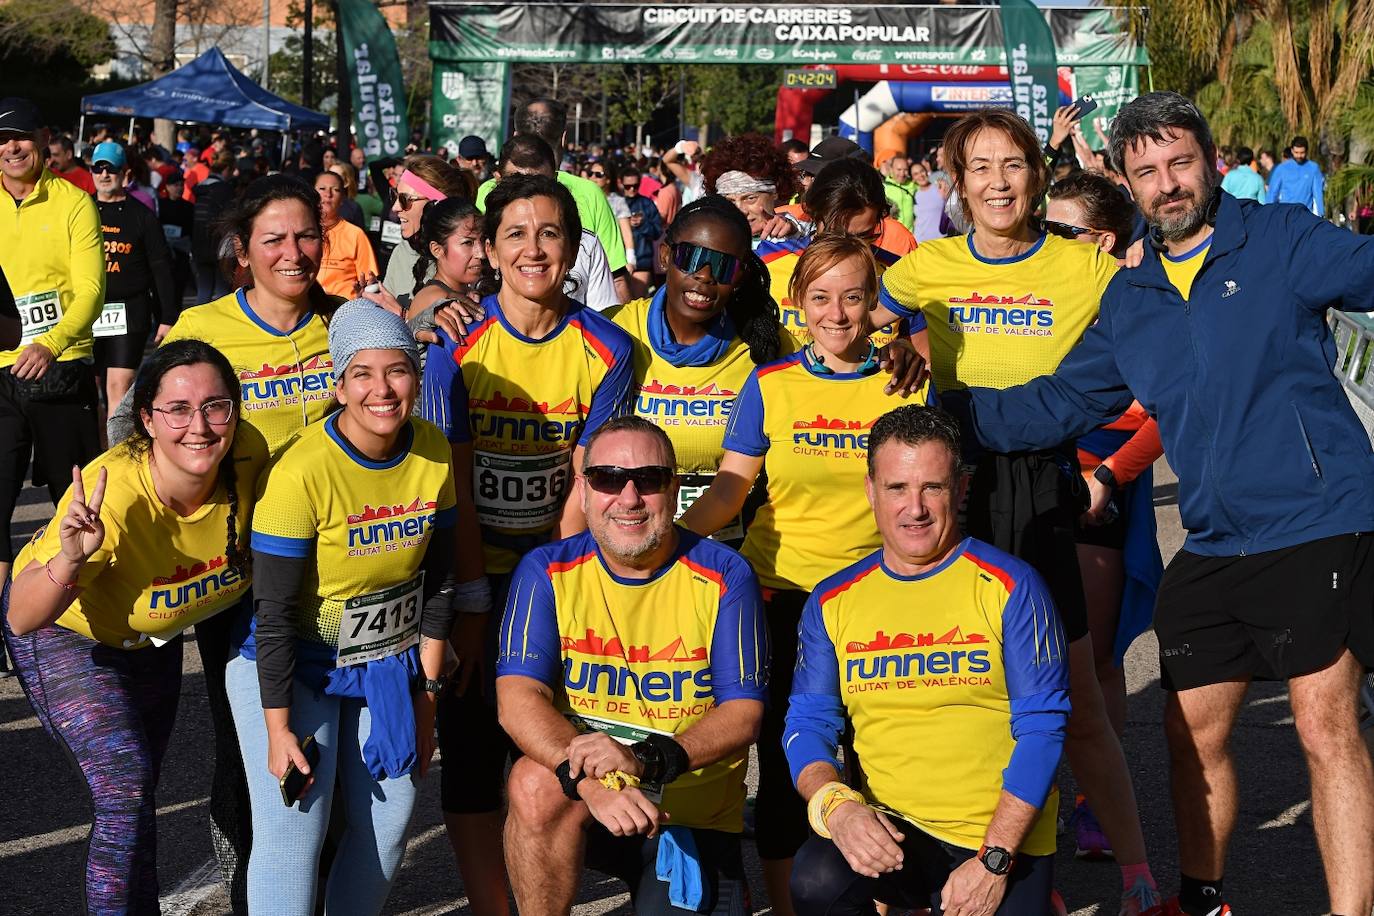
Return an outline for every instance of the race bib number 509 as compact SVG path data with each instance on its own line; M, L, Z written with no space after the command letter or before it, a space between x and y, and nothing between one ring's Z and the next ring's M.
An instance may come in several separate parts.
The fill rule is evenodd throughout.
M59 292L54 290L19 297L16 301L22 328L21 345L26 346L33 342L36 338L51 331L61 320L63 313Z

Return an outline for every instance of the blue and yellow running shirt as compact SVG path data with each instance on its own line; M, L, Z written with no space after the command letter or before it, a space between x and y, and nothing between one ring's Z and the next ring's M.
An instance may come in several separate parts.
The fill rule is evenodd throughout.
M873 551L881 541L867 502L862 495L866 471L868 431L879 417L901 403L884 392L889 376L880 371L822 374L802 351L755 369L735 401L723 448L755 457L765 457L767 500L758 511L746 535L742 553L753 565L763 586L774 589L811 590L819 580ZM937 403L929 380L913 393L914 402Z
M797 264L811 241L810 237L760 241L755 252L767 267L770 275L770 291L779 308L783 326L802 344L808 343L811 337L806 325L804 309L798 304L794 304L790 297L790 283ZM872 246L880 277L887 268L897 263L900 258L888 250ZM876 346L884 346L896 336L893 326L889 325L875 331L871 338Z
M1212 241L1210 233L1206 239L1189 251L1177 256L1170 255L1166 252L1161 252L1161 263L1167 278L1178 291L1184 300L1188 300L1194 280L1204 263Z
M1046 234L1024 255L1002 259L986 259L976 253L971 235L927 241L883 274L879 301L893 312L913 320L918 330L922 315L929 330L931 369L937 388L944 391L973 387L1009 388L1052 373L1097 317L1101 297L1117 268L1115 260L1093 246Z
M262 434L270 453L275 455L295 434L326 415L334 403L334 381L326 325L317 313L310 312L289 333L276 330L254 313L242 288L234 293L182 312L164 340L164 345L180 339L197 339L212 345L225 356L238 374L241 386L241 419Z
M695 479L680 483L677 516L681 516L708 486L718 470L724 452L723 439L734 400L755 367L748 344L736 336L718 360L702 366L676 366L653 347L648 326L652 299L639 299L604 313L631 336L634 359L632 411L662 428L674 445L678 473ZM798 348L795 339L779 327L780 355L792 354Z
M355 450L339 433L337 413L301 432L271 465L253 516L252 549L263 553L294 559L314 557L307 565L296 610L296 631L298 638L336 647L342 614L348 601L372 597L418 575L433 528L453 527L456 519L456 500L449 443L436 427L420 418L411 418L400 453L386 462L373 462Z
M511 585L500 633L497 676L526 676L552 688L557 711L624 741L642 740L648 733L680 734L702 719L714 705L739 698L766 702L769 654L758 584L748 564L733 549L679 529L679 545L670 562L648 580L623 579L607 570L590 531L535 549L520 562ZM683 775L663 789L662 805L674 825L741 833L748 751Z
M903 817L940 840L971 850L981 845L1003 789L1042 810L1020 850L1035 856L1055 853L1057 798L1052 791L1069 710L1067 648L1046 584L1028 564L970 537L943 564L920 576L900 576L887 568L880 550L819 584L804 607L799 634L800 645L783 742L793 779L812 761L835 763L835 750L847 715L853 722L854 744L863 772L862 791L868 800Z
M478 518L484 529L487 573L511 572L522 553L509 539L545 534L554 527L573 476L570 461L573 450L605 422L625 410L632 376L631 342L625 332L599 313L575 302L554 330L538 341L522 335L508 323L494 294L483 299L484 319L469 329L466 340L453 350L462 375L454 376L450 399L452 441L472 441L474 448L473 490Z
M76 584L83 590L57 620L57 625L116 649L136 649L169 641L185 629L238 603L249 584L248 570L231 568L228 555L229 496L224 485L218 486L208 502L186 517L163 505L156 492L146 453L135 458L122 443L101 455L82 470L85 492L92 493L102 466L107 470L107 488L100 514L106 529L105 540L80 570ZM44 564L61 554L59 515L20 551L13 568L21 572L30 561ZM246 556L254 480L245 473L237 479L238 500L237 527L239 547ZM236 470L250 466L237 443L234 452L223 460L236 460ZM58 505L65 509L71 498L70 486ZM251 463L259 467L262 459L256 456Z

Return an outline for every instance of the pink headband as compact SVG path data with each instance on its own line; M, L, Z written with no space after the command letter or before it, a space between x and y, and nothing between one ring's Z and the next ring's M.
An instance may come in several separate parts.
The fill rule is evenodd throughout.
M404 182L410 185L421 194L432 201L440 201L445 199L447 195L430 184L410 170L404 170L397 183Z

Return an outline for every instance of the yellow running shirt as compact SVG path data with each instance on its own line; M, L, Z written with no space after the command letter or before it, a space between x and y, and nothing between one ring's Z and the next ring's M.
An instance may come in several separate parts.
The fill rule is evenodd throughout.
M1051 373L1097 317L1101 296L1116 270L1116 261L1093 246L1046 234L1024 255L1003 259L985 259L975 252L972 235L927 241L884 273L879 300L893 312L913 320L916 331L923 320L929 329L931 369L938 390L945 391L974 386L1005 389Z
M904 403L937 403L928 380L905 402L884 393L889 376L876 368L865 372L821 374L803 351L753 370L736 401L724 439L724 449L766 459L767 499L750 526L741 552L752 564L763 586L775 589L810 590L820 580L871 552L881 541L868 504L863 496L866 471L868 432L878 417Z
M804 310L798 305L793 304L790 297L790 283L797 264L810 242L810 237L761 241L756 247L756 253L768 268L770 279L770 291L779 308L783 326L803 345L812 339L806 325ZM880 278L886 269L899 261L897 256L887 250L872 246ZM884 346L895 337L893 325L889 325L877 330L871 337L876 346Z
M652 310L659 325L666 329L666 320L662 318L662 290L652 299L639 299L603 312L630 334L634 357L633 412L661 427L672 441L677 459L677 472L688 478L680 484L677 516L681 516L710 484L722 459L724 434L734 400L755 367L747 344L735 335L717 358L705 364L676 366L654 347L649 328ZM779 327L780 355L790 354L798 348L795 339ZM709 335L688 350L689 355L720 343L718 338Z
M325 415L334 403L334 383L326 324L317 314L310 313L289 333L280 332L260 319L250 308L243 288L232 294L182 312L162 343L193 337L210 344L223 353L240 377L242 401L241 419L263 435L268 451L274 456L293 435Z
M523 554L555 526L571 481L570 461L574 448L606 421L625 410L632 373L631 343L627 334L600 313L575 303L555 329L540 341L525 337L508 324L495 295L484 298L485 319L469 328L465 342L454 347L454 359L462 372L453 378L450 394L451 439L474 443L473 489L478 519L483 526L487 573L509 573Z
M676 735L701 720L715 704L737 699L766 701L769 664L767 635L755 576L736 551L683 530L671 562L648 580L626 580L608 571L590 532L535 549L522 560L512 581L499 637L498 676L526 676L553 688L556 709L625 742L641 741L649 732ZM662 805L674 825L738 833L742 831L747 749L732 757L684 774L663 789Z
M58 625L116 649L135 649L170 640L185 629L237 603L250 582L248 571L231 569L227 556L228 494L223 486L217 487L209 502L185 518L163 504L156 495L146 453L135 459L122 443L95 459L82 472L86 493L92 493L101 467L107 468L107 487L100 515L106 529L105 541L81 569L77 582L82 592L56 621ZM13 568L21 571L31 562L46 563L61 554L58 516L21 549ZM240 550L247 559L250 510L255 479L241 472L235 485L239 494L237 522ZM238 469L261 464L261 455L254 462L241 453L244 443L236 441L235 452L224 460L234 460ZM63 516L72 496L70 486L59 503Z
M252 549L276 556L313 559L306 568L296 612L297 638L335 647L346 602L375 596L418 575L432 528L452 527L456 517L456 501L449 444L441 432L427 421L412 417L402 452L386 462L373 462L352 448L337 431L337 413L301 432L272 463L254 513Z
M1161 264L1169 281L1178 291L1184 300L1188 300L1194 280L1205 261L1212 239L1210 234L1205 240L1191 250L1175 257L1161 251Z
M784 739L793 776L814 761L832 762L846 714L853 722L854 749L862 763L864 796L941 840L966 849L979 849L1003 789L1041 810L1020 851L1034 856L1055 853L1057 797L1052 788L1069 711L1067 645L1045 583L1026 563L970 537L936 569L917 576L901 576L886 568L881 550L819 584L804 607L799 633L800 646Z

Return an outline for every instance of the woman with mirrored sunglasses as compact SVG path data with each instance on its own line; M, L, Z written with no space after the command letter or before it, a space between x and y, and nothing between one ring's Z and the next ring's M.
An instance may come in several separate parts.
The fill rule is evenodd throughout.
M182 340L160 348L148 361L132 387L134 434L81 469L73 468L71 485L58 505L60 514L19 553L4 599L4 636L23 689L45 731L69 754L89 791L94 819L85 858L84 900L87 913L157 913L156 786L176 716L182 676L183 631L239 606L249 586L246 541L254 480L245 473L244 452L254 441L239 436L240 384L227 358L202 341Z
M754 566L763 590L774 663L770 673L770 702L758 741L760 776L756 813L756 841L775 912L791 913L788 884L792 858L807 836L806 807L792 786L781 743L796 656L798 624L804 602L818 582L877 548L881 540L863 494L868 428L893 405L871 335L870 311L878 299L876 270L869 242L852 235L820 235L806 250L793 273L790 294L802 306L814 339L799 351L754 369L734 402L723 442L724 456L712 485L683 516L682 524L698 534L712 535L736 517L759 475L767 471L766 498L749 526L741 552ZM934 393L927 381L915 393L920 402L934 403Z
M734 205L719 195L706 195L681 208L659 251L659 269L666 274L665 284L652 298L635 300L605 313L631 336L634 353L633 412L663 428L674 444L681 480L677 512L679 516L709 487L722 459L725 428L735 398L754 368L797 350L796 342L779 324L777 307L768 291L766 270L751 249L748 221ZM745 532L738 517L714 535L738 548Z

